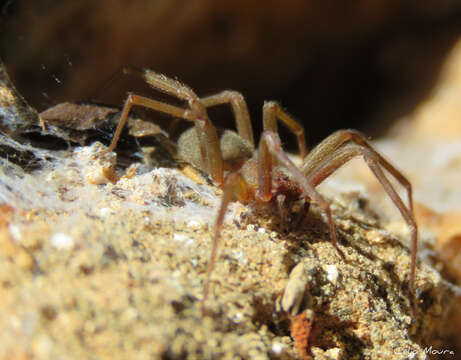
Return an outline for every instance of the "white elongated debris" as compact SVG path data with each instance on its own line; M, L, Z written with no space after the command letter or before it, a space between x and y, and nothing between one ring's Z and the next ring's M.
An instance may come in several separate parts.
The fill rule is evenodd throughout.
M305 273L303 263L300 263L294 267L290 274L289 279L282 298L281 303L282 309L293 316L295 316L299 313L301 304L303 300L307 285L307 277Z

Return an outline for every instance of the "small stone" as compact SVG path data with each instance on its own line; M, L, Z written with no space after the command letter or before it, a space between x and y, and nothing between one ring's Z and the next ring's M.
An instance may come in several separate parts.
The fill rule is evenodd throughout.
M334 285L336 285L339 273L337 267L334 265L325 265L324 268L327 273L327 279Z
M114 211L106 207L99 209L99 211L100 215L104 217L110 215L114 213Z
M51 236L50 241L52 246L57 249L62 249L62 250L71 248L74 244L74 240L68 235L64 233L56 233Z
M201 223L195 220L190 220L187 224L188 226L193 228L197 228L201 226Z
M194 240L182 234L174 233L173 236L173 240L179 242L183 243L187 245L193 244L194 242Z
M13 240L18 241L20 241L22 237L22 235L21 231L18 226L14 225L15 224L10 224L8 227L10 233L13 238Z
M370 230L372 231L368 231L366 235L367 240L371 243L375 243L376 244L381 243L384 241L384 237L382 235L379 230Z
M325 352L325 356L329 359L334 360L338 360L342 358L341 353L341 349L339 348L331 348L326 351Z
M285 345L279 342L274 342L272 345L271 349L274 354L277 355L281 355L285 347Z

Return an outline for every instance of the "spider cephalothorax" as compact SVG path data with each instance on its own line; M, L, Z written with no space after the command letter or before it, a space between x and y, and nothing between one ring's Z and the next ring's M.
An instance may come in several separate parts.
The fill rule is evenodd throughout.
M275 101L265 102L263 108L263 133L256 149L252 127L245 100L240 93L233 91L224 91L215 95L200 98L186 85L150 70L144 70L139 75L155 89L176 97L187 102L188 108L182 108L148 98L132 94L127 97L117 129L112 142L107 151L114 150L131 108L135 105L147 107L159 111L193 122L195 126L180 137L179 144L179 153L184 159L209 174L214 182L223 188L223 196L216 222L213 244L202 303L203 307L207 297L211 273L215 261L220 231L228 204L235 199L245 202L272 203L282 206L284 202L302 199L308 204L312 201L318 205L326 215L330 232L331 241L340 254L344 256L337 244L335 229L328 201L315 188L322 182L343 165L356 156L362 156L367 164L398 209L411 230L411 253L410 290L414 306L417 241L417 226L414 218L411 183L370 145L362 134L354 130L339 130L329 136L308 153L305 142L303 127L289 115ZM234 113L237 127L237 133L228 130L219 134L209 119L206 111L208 107L229 103ZM282 121L296 136L301 157L304 163L298 168L282 149L277 129L277 121ZM407 189L407 206L402 200L387 177L383 169Z

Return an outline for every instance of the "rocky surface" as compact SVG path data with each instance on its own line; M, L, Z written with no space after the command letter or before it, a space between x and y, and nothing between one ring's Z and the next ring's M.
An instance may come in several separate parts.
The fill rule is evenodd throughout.
M200 311L215 219L222 192L198 173L171 160L153 168L149 162L138 161L127 167L118 167L115 154L100 155L101 144L57 150L38 149L2 133L1 142L10 141L13 148L27 148L40 162L33 171L3 156L0 180L0 297L1 359L135 358L178 359L244 358L249 359L296 359L302 356L317 359L387 359L426 358L425 348L455 351L447 346L447 317L456 301L457 288L441 276L439 255L434 252L437 234L420 228L420 257L416 276L417 298L414 315L409 300L409 232L403 221L386 214L387 203L379 195L365 189L366 179L354 184L344 172L321 188L330 201L343 259L331 244L324 214L314 203L308 215L300 218L292 208L288 216L292 221L283 221L276 210L233 203L227 214L205 314ZM396 141L387 151L392 159L391 150L412 153ZM294 305L306 316L292 318ZM392 161L406 167L402 155ZM288 281L293 268L296 281ZM418 202L424 196L416 190ZM18 116L22 114L13 111L9 116ZM4 83L3 88L15 92Z
M88 181L79 168L65 166L47 174L46 185L58 193L57 206L42 207L37 203L24 209L18 201L2 207L3 225L1 274L2 298L1 326L8 335L2 338L3 358L22 355L40 359L66 357L103 358L108 357L209 358L218 356L224 358L296 358L283 312L276 310L290 271L295 264L302 263L307 280L308 305L315 313L314 327L309 343L314 358L321 359L334 352L336 358L395 358L396 353L419 351L425 342L440 347L439 330L452 294L450 287L435 270L422 263L417 272L418 303L416 316L411 315L408 296L409 257L407 248L393 235L377 226L378 222L360 209L358 200L332 204L336 225L345 259L341 258L329 241L328 230L317 208L294 230L279 222L279 218L266 213L257 215L242 205L234 205L224 228L220 255L212 279L212 293L206 304L208 313L203 317L200 308L211 241L210 235L220 191L207 185L197 185L176 170L157 169L144 173L132 171L114 184L95 185Z

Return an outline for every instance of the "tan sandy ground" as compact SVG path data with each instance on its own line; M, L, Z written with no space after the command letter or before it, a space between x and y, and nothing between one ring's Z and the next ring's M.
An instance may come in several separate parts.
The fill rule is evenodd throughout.
M142 174L141 168L131 170L115 184L95 185L87 182L85 168L68 162L62 167L35 176L58 194L57 209L22 209L14 204L1 210L4 220L0 243L0 274L2 310L0 314L0 327L4 329L0 354L4 358L62 359L71 358L151 358L168 359L245 358L249 359L296 358L285 315L276 308L292 267L302 261L308 281L308 304L315 312L314 329L309 343L315 359L405 358L395 354L421 351L421 343L441 347L437 332L451 298L449 287L436 271L424 264L418 265L417 284L419 299L417 317L412 319L408 302L409 252L406 243L408 233L401 240L379 227L379 219L360 207L367 202L355 194L331 202L344 260L330 243L328 229L319 210L315 207L296 228L280 223L280 217L265 209L250 209L238 204L233 205L224 228L219 260L213 275L212 294L207 303L209 315L202 317L200 307L211 242L210 232L219 201L220 190L208 185L198 185L175 169L156 169ZM37 194L37 205L45 201L46 195Z

